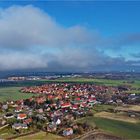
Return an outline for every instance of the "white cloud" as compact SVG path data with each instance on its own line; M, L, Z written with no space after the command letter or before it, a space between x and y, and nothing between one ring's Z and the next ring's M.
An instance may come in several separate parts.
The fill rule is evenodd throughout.
M0 48L4 50L10 50L10 55L6 55L1 53L0 62L1 68L5 69L9 69L39 67L46 67L46 64L52 61L57 61L59 64L69 66L82 67L87 66L88 54L83 52L82 47L94 45L94 41L96 43L98 39L98 34L95 35L87 29L78 25L69 28L65 28L61 26L51 17L49 15L38 8L31 6L23 6L25 7L17 6L13 6L6 9L1 9L0 12ZM40 45L40 52L36 53L36 56L32 55L26 55L26 52L30 51L31 54L36 49L36 45L38 48ZM55 53L55 50L52 54L48 54L47 49L52 47L59 49L59 53ZM54 57L50 59L47 55L43 56L44 60L40 59L42 56L41 51L50 55ZM20 55L16 53L19 50ZM9 57L11 60L10 62L8 61ZM45 57L48 59L46 62ZM82 49L76 49L80 47Z
M100 35L96 32L91 31L84 27L77 25L70 27L64 27L58 24L55 19L50 16L46 13L40 9L30 5L28 6L12 6L6 9L0 9L0 49L2 50L0 53L0 70L16 69L35 68L44 68L53 69L54 72L58 68L62 68L83 69L94 68L92 67L103 65L101 66L110 65L119 62L120 58L116 58L114 59L106 55L102 52L98 51L97 47L107 46L103 43L107 42L108 45L107 40L103 40ZM10 52L7 56L6 51ZM50 53L49 49L52 49L51 53ZM124 59L121 63L125 63Z
M43 60L45 59L36 55L31 54L15 53L14 54L12 53L9 54L1 54L0 57L0 66L1 70L17 69L21 69L36 68L41 67L39 68L46 67L47 67L47 60L44 62Z
M0 11L0 46L5 47L10 47L15 48L13 47L21 48L19 47L39 46L44 45L42 46L51 47L64 47L72 45L89 45L87 44L93 42L92 40L96 39L97 41L97 36L91 36L91 33L85 28L77 25L73 27L68 28L64 28L58 24L58 23L47 14L39 9L32 6L28 6L22 7L18 6L14 6L7 9L1 10Z

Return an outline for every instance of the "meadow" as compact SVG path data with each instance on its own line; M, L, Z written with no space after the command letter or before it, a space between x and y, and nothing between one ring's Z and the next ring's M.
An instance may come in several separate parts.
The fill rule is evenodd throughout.
M127 81L125 80L118 80L104 79L87 78L58 78L60 79L50 80L39 80L43 82L45 81L48 82L60 82L64 83L62 82L73 83L91 83L99 85L114 86L126 85L131 86L134 88L140 88L140 80L135 80L134 83L127 83Z
M8 87L4 88L0 88L0 102L8 100L15 100L26 99L31 97L35 95L34 94L22 93L19 91L21 87Z
M140 132L139 134L140 128L140 123L133 123L127 122L116 120L109 119L100 117L86 117L80 120L78 121L82 123L85 122L86 122L91 125L94 126L96 125L98 129L111 134L115 136L117 136L128 139L140 139Z

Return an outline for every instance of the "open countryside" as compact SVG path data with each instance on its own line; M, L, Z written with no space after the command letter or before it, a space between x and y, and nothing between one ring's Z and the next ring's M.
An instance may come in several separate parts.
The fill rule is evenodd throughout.
M140 120L139 116L140 110L139 105L126 104L123 104L121 100L121 102L115 103L110 102L102 104L97 102L98 101L97 97L98 90L102 92L101 88L105 86L107 88L108 86L108 94L112 95L112 90L117 90L117 88L127 87L127 90L121 90L120 94L130 96L134 93L134 89L136 91L135 94L139 96L139 80L133 80L133 83L128 82L128 80L114 80L83 78L57 78L59 79L51 80L42 80L19 82L17 88L15 83L9 87L1 87L0 90L1 102L11 101L11 99L15 102L22 99L26 101L26 99L30 98L38 98L39 95L40 97L41 92L39 91L39 87L43 87L44 83L46 83L46 87L48 84L48 90L51 85L58 85L58 87L64 85L68 87L72 85L93 85L93 87L100 87L96 92L96 104L93 104L93 107L90 108L90 114L91 116L84 115L83 117L77 118L74 120L74 124L76 124L80 125L85 124L93 131L90 135L91 138L91 134L97 137L97 133L102 133L103 136L108 135L116 137L132 139L133 138L137 139L140 138L138 131L140 130ZM50 133L46 131L44 133L44 130L36 133L32 134L34 131L38 131L39 129L33 126L29 127L28 130L22 130L19 134L14 132L16 130L12 130L9 126L7 126L0 131L1 135L1 138L7 138L24 139L37 137L39 139L48 139L46 138L53 139L57 138L68 139L62 135L58 134L62 132L57 132L57 131L53 134ZM72 136L68 138L80 137L79 136L75 134ZM12 113L14 108L9 107L10 110L8 110ZM80 133L81 136L85 133L83 129ZM34 91L38 86L38 90L34 92ZM32 81L34 86L32 88ZM83 138L88 136L86 136L84 134ZM129 132L130 135L126 134ZM76 95L78 93L75 93L75 97ZM30 90L31 87L32 93ZM3 111L0 113L3 114ZM108 98L110 97L106 97L104 98ZM78 107L77 105L74 107ZM23 108L22 111L20 112L23 112ZM133 116L135 117L130 117Z

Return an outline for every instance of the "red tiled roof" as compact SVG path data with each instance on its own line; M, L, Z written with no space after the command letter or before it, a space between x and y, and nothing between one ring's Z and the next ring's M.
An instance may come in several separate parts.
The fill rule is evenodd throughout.
M18 114L18 117L21 118L26 118L28 116L25 114Z
M32 122L32 119L30 118L23 121L25 122L23 123L28 124Z
M77 105L73 105L72 108L73 109L78 109L78 106Z
M63 103L65 104L61 104L62 109L63 108L70 107L72 105L69 103Z

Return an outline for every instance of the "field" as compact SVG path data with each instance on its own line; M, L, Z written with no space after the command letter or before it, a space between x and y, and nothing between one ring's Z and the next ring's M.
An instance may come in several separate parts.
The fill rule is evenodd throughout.
M33 96L35 94L28 94L22 93L18 90L20 90L20 87L8 87L6 88L0 88L0 102L8 100L16 100L29 98Z
M100 85L113 86L126 85L130 86L129 85L133 87L134 88L139 88L140 86L140 80L135 80L134 83L127 83L127 81L125 80L117 80L103 79L86 78L59 78L61 79L51 80L41 80L39 81L54 82L67 82L72 83L70 82L75 83L92 83Z
M13 86L15 87L30 86L39 85L47 83L65 83L63 82L72 83L91 83L101 85L114 86L125 85L129 85L133 87L134 88L140 88L140 80L134 80L134 83L127 83L127 81L125 80L117 80L103 79L87 78L58 78L60 79L55 79L51 80L47 79L32 81L22 81L14 82L2 83L1 82L0 87L6 87L10 86L9 87Z
M140 112L140 106L138 105L126 105L128 106L123 107L125 106L122 107L122 106L114 108L117 110L124 111L129 111Z
M99 113L97 113L93 116L98 117L105 118L113 120L117 120L127 122L136 123L140 122L140 120L135 118L132 118L127 115L123 114L113 113L103 111Z
M49 133L47 134L44 132L39 132L31 135L20 137L14 140L29 140L27 139L34 140L67 140L65 138L54 134Z
M8 83L4 83L0 84L0 101L5 101L11 99L15 100L28 98L32 96L34 94L23 94L19 92L20 87L26 86L43 85L41 84L52 83L65 83L63 82L72 83L91 83L99 85L114 86L125 85L129 85L137 89L133 90L127 92L130 93L140 93L139 89L137 88L140 88L140 80L135 80L135 82L130 84L131 83L128 83L124 80L115 80L101 79L85 78L59 78L61 79L49 80L45 80L29 81L23 81Z
M102 130L116 136L118 136L130 139L140 139L140 132L139 134L140 128L140 123L135 124L133 123L121 121L109 119L98 117L99 118L95 117L87 117L85 118L84 118L78 121L82 123L85 122L86 122L94 126L95 126L96 123L96 126L100 129L98 130Z

